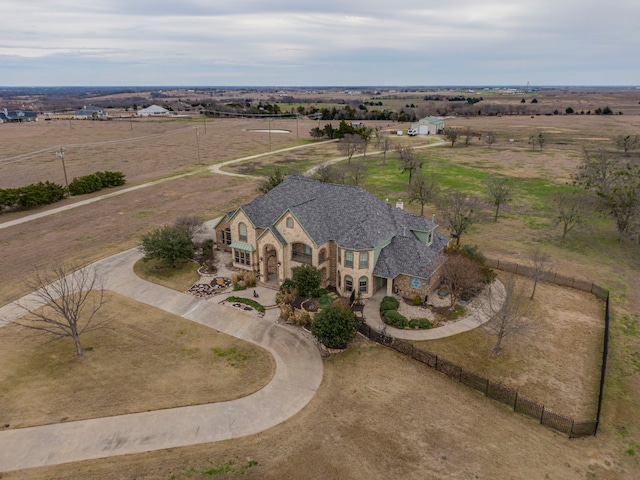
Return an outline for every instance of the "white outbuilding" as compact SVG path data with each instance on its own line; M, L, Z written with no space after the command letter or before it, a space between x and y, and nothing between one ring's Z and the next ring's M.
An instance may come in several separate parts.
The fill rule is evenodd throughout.
M162 107L156 105L152 105L148 107L137 111L137 115L142 117L153 116L164 115L168 115L172 113L170 111Z

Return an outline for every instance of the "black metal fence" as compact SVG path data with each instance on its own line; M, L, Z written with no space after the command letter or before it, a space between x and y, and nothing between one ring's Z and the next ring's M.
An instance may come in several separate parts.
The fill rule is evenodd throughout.
M374 330L360 318L358 322L358 331L371 340L391 348L424 364L442 373L448 377L480 392L492 399L509 406L516 412L537 420L540 424L573 438L596 435L599 423L602 405L608 352L609 326L609 291L595 284L557 275L553 275L544 281L574 288L592 293L605 301L605 314L604 343L600 376L600 385L596 420L576 422L571 418L552 411L534 400L521 395L515 390L468 371L457 365L428 351L418 348L414 344ZM515 264L490 260L491 266L505 271L526 275L526 267Z

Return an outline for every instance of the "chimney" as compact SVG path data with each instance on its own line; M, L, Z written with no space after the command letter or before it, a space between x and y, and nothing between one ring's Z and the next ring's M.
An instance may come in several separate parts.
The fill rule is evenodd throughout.
M432 223L435 223L435 212L432 216Z
M396 208L403 209L403 205L404 205L402 200L400 198L396 203Z

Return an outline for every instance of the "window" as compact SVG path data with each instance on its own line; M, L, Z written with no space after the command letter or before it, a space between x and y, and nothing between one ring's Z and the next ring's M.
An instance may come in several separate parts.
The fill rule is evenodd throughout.
M290 217L289 216L286 220L286 227L289 228L293 228L294 224L293 219Z
M360 252L359 259L359 269L368 268L368 259L369 257L368 252Z
M244 223L240 223L238 227L239 235L239 240L242 241L247 241L247 229L245 224Z
M366 276L364 276L359 279L359 291L362 293L366 293L367 291L367 281L368 281Z
M345 275L345 291L351 292L353 289L353 280L351 276L347 275L346 277Z
M235 262L244 265L251 265L251 256L250 252L246 252L242 250L236 249L234 249L234 254Z
M341 274L339 270L337 273L338 287L341 287Z
M433 242L433 232L429 232L427 235L427 239L426 244L428 246L432 244Z
M296 262L308 264L312 264L312 248L306 244L298 243L293 243L291 253L291 259Z
M346 251L345 256L345 266L348 267L353 267L353 252L349 251Z
M320 264L325 262L326 260L326 249L321 249L319 253L319 260L318 260Z
M230 228L228 228L221 232L221 243L224 244L229 245L232 243L231 238L231 232Z

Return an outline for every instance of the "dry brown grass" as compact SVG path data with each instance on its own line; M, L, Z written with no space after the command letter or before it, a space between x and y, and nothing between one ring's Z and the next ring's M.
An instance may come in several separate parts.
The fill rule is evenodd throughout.
M489 256L520 261L530 248L541 245L557 259L560 273L590 279L613 289L613 323L609 371L601 426L597 437L570 441L398 354L367 343L325 362L325 377L319 392L305 409L285 423L260 434L231 441L5 474L5 478L211 478L203 472L231 461L236 470L217 478L234 478L250 460L258 462L242 478L546 478L603 480L634 479L640 467L640 419L640 372L637 365L640 348L638 330L640 256L635 246L605 239L601 227L578 230L561 246L555 232L535 226L527 217L507 212L498 222L479 223L463 241L480 245ZM89 262L137 244L138 234L188 213L210 219L254 197L259 182L199 174L0 231L0 247L6 260L0 261L0 303L5 303L25 292L18 280L33 263L45 267L53 257ZM496 122L476 125L497 131L502 139L534 126L555 129L579 129L571 138L614 138L616 122L638 131L638 116L499 118L455 119L459 122ZM522 176L535 166L525 144L516 145L523 158L510 159L509 147L482 155L488 169L500 167ZM191 166L193 159L174 165L165 156L180 150L169 146L155 151L158 160L143 154L140 159L160 162L158 172L144 165L137 174L125 171L132 183ZM237 157L248 137L235 138L240 130L229 128L227 138L214 137L209 144L214 161ZM545 146L550 155L562 155L564 168L548 162L547 174L566 178L566 168L577 161L566 145ZM488 147L451 149L464 161ZM248 150L267 149L265 135L259 141ZM26 178L38 180L29 168L23 169ZM2 136L3 146L8 146L12 136ZM51 136L48 147L62 143ZM61 168L52 159L51 172ZM34 150L21 144L18 152ZM317 124L311 122L301 133Z
M109 292L105 306L99 312L96 320L110 319L106 328L85 333L81 338L85 354L79 358L75 357L75 348L71 339L49 342L46 337L14 325L2 327L0 339L0 385L1 425L9 424L13 428L147 411L181 406L224 401L246 396L260 389L271 380L275 367L273 357L263 349L212 329Z
M457 364L469 371L489 378L494 381L515 389L522 395L543 404L547 408L580 421L589 421L595 419L599 384L600 360L604 327L604 308L602 303L589 293L539 282L533 304L535 322L531 331L525 336L506 338L502 353L495 357L491 352L496 340L480 328L444 339L414 342L419 347ZM528 295L531 287L527 286L524 292Z
M161 266L158 261L152 260L145 261L141 259L134 264L133 269L134 273L143 279L178 291L186 291L196 283L201 277L198 273L199 265L197 262L185 262L177 264L175 268L169 268Z
M600 436L579 440L569 440L504 407L420 364L390 350L359 340L356 346L343 354L324 362L325 374L321 387L308 406L287 422L259 434L230 441L49 467L5 474L5 479L32 480L50 478L69 480L78 478L195 479L211 478L214 469L223 469L215 478L278 479L455 479L490 478L586 480L635 480L638 466L637 458L621 457L618 451L623 444L615 441L615 434L605 425Z

